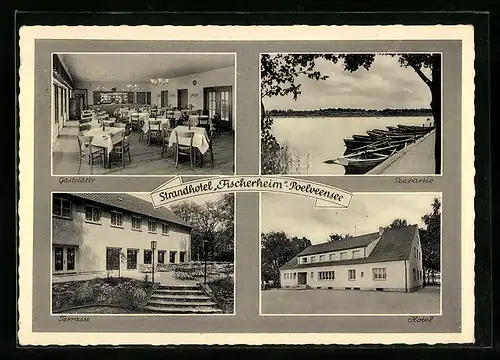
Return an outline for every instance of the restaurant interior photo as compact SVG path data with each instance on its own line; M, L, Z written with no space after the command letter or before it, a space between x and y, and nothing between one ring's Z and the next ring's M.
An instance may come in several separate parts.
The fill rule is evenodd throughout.
M52 175L234 175L235 123L235 53L53 53L52 58Z

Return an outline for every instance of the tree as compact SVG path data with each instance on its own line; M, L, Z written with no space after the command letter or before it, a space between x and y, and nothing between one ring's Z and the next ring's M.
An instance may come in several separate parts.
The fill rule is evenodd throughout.
M431 205L432 211L422 217L422 220L427 227L424 229L420 229L420 234L422 250L423 269L430 269L436 271L440 271L440 263L441 223L441 203L440 199L436 197Z
M206 251L209 257L213 260L234 260L234 193L223 194L217 201L207 201L202 204L197 204L191 201L186 201L172 205L171 210L177 215L193 226L191 236L191 250L193 257L198 260L203 260ZM204 241L207 241L207 247L204 249Z
M340 234L339 234L334 233L330 234L327 240L329 242L331 242L345 239L350 238L354 237L353 236L349 234L342 235Z
M387 226L383 229L387 230L404 227L408 226L407 220L406 219L402 219L396 218L398 219L395 219Z
M274 156L279 155L281 148L274 137L269 131L273 122L271 118L267 116L262 99L266 97L293 95L294 101L301 93L301 84L295 81L301 74L315 80L325 80L329 77L315 70L316 60L320 58L336 63L342 59L345 71L353 72L361 68L369 70L375 58L375 54L278 54L274 55L264 54L261 58L261 134L262 170L263 175L283 170L268 161ZM411 68L428 87L431 94L430 106L432 110L435 125L436 137L434 153L435 161L435 173L439 175L441 167L441 54L431 53L433 54L386 54L392 56L398 56L399 65L406 68ZM431 69L431 78L427 77L421 69Z
M262 259L261 274L263 280L272 280L276 283L279 283L279 269L299 253L311 244L310 240L304 237L302 238L295 237L289 238L284 231L274 231L261 234L261 257Z

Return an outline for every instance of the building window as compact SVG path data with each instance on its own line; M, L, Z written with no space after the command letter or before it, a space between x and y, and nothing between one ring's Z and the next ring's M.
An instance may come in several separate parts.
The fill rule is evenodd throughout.
M334 260L334 255L336 254L330 254L329 256L329 260L332 261Z
M296 273L293 273L293 278L295 281L296 277Z
M139 252L135 249L127 249L127 269L137 269L137 254Z
M101 218L101 212L99 208L95 206L92 206L88 205L86 206L85 207L85 215L86 221L91 222L99 223Z
M169 228L168 224L164 223L162 223L162 234L164 235L168 235L169 233Z
M185 254L187 254L183 251L182 251L180 252L179 253L179 261L180 263L184 263L185 261Z
M352 253L353 258L357 258L361 257L361 251L359 250L354 250Z
M340 255L340 260L342 260L346 259L347 252L341 252Z
M314 277L314 272L310 272L310 278L313 279Z
M422 270L420 270L420 280L422 280L422 276L423 276Z
M161 250L163 251L158 251L158 263L163 264L164 264L165 258L165 252L167 251Z
M320 271L318 274L319 281L320 280L333 280L335 278L334 273L334 271Z
M324 255L320 255L319 260L321 262L325 261L325 256Z
M71 203L69 200L55 197L53 199L53 215L71 219Z
M148 220L148 232L152 233L156 233L157 229L157 222L153 220Z
M139 230L141 230L142 226L142 224L141 217L133 216L132 217L132 229Z
M112 226L123 227L123 214L120 212L115 211L111 211L111 224Z
M316 261L316 257L315 256L311 256L311 262L315 262Z
M386 280L386 268L373 268L373 280Z
M152 264L152 250L144 250L144 264Z
M171 263L175 263L175 258L176 252L174 251L170 251L169 256L169 262Z
M302 263L307 263L307 257L303 257L302 259Z
M350 269L352 270L348 270L348 280L352 281L355 280L356 280L356 273L354 269Z
M414 267L413 270L413 280L416 280L416 271Z

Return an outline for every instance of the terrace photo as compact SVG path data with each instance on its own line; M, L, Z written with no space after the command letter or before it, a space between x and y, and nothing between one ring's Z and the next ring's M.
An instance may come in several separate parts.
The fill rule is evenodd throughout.
M261 54L260 84L261 88L261 174L338 175L436 175L441 174L441 53L326 53L322 54L278 53L274 54Z
M229 193L221 196L209 195L198 196L191 201L179 201L154 209L147 193L52 193L52 254L50 259L52 275L52 314L94 314L213 315L234 314L234 193Z
M315 209L310 199L292 195L263 193L261 199L261 315L293 314L330 315L346 314L405 315L436 315L441 313L441 193L414 193L410 194L380 193L355 193L349 209Z
M235 85L235 54L228 53L53 53L52 58L51 112L52 126L52 175L172 175L176 174L213 175L230 175L234 173Z

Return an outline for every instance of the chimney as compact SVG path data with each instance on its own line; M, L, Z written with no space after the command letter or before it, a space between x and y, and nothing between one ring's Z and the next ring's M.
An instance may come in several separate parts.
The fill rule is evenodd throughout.
M379 236L381 236L383 234L384 230L384 228L383 227L379 227Z

